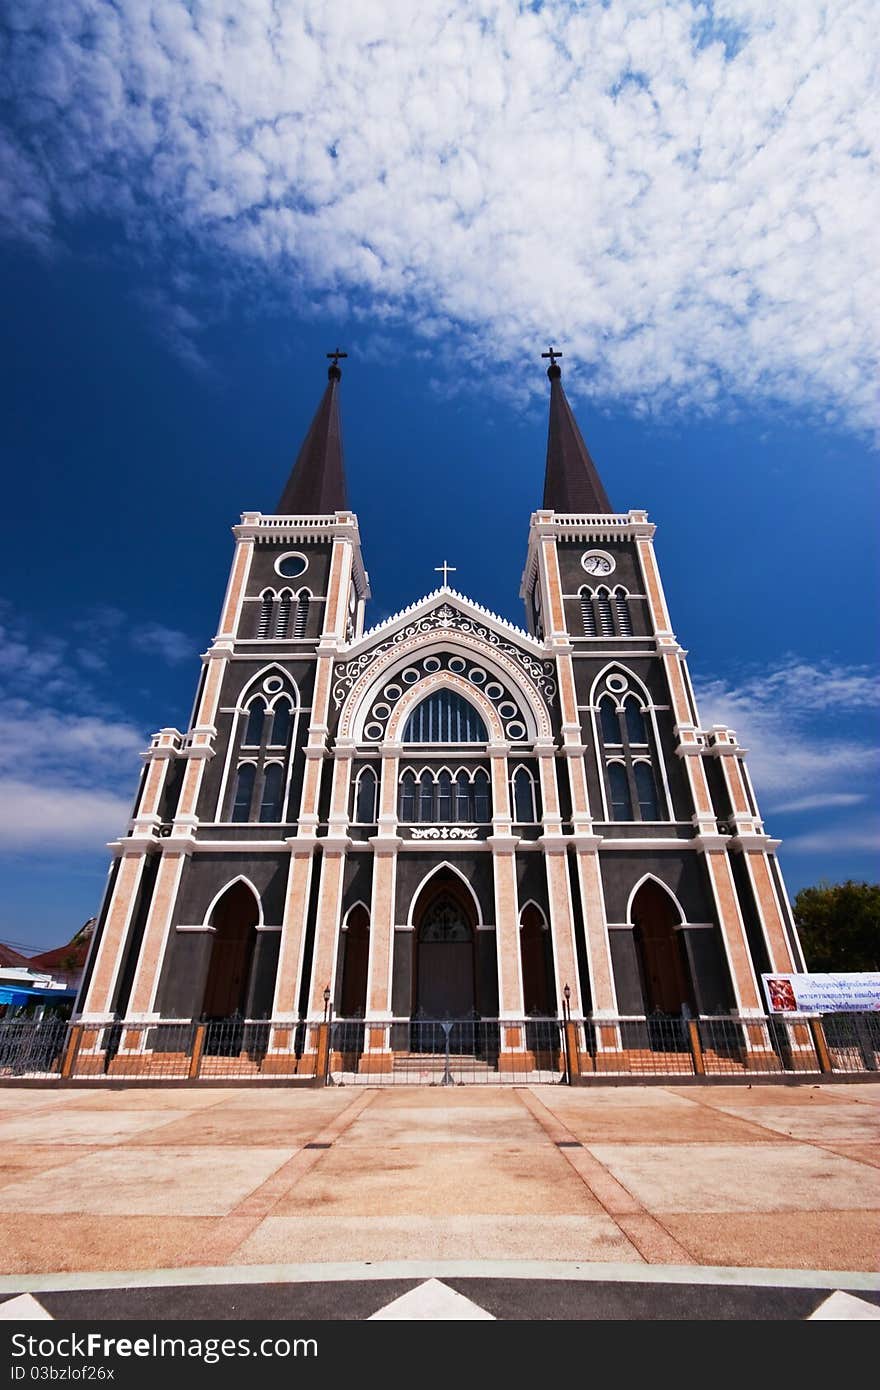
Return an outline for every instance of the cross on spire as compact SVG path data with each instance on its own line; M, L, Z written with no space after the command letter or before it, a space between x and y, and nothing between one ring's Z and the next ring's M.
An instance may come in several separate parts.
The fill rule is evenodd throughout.
M555 366L557 358L561 358L564 353L551 347L548 351L541 354L542 359L550 359L551 367Z
M445 559L441 566L434 567L435 572L441 572L443 575L443 586L448 588L448 574L451 573L457 572L456 567L449 566Z
M326 354L327 358L333 360L333 365L337 367L340 359L346 359L348 355L346 352L342 351L337 347L335 350Z

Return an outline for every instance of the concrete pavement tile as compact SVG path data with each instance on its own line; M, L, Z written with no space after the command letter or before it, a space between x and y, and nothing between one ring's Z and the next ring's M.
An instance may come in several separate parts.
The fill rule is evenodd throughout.
M109 1216L45 1215L36 1220L30 1212L0 1213L0 1245L3 1271L8 1274L73 1271L164 1268L213 1262L216 1257L217 1238L223 1236L224 1222L215 1218L177 1217L157 1220L154 1216ZM204 1258L208 1248L214 1253L211 1262Z
M80 1109L74 1111L62 1110L48 1112L30 1113L0 1120L0 1148L7 1143L42 1143L58 1145L113 1145L143 1131L165 1125L171 1117L163 1108L140 1111L91 1111Z
M197 1111L235 1099L238 1090L191 1086L146 1086L139 1084L122 1085L114 1084L83 1087L60 1088L53 1096L54 1102L64 1108L122 1111L149 1109L161 1109L173 1111Z
M576 1138L590 1145L601 1142L660 1142L673 1144L704 1141L739 1142L778 1142L779 1135L743 1118L723 1114L719 1111L697 1106L678 1108L647 1108L632 1106L607 1109L598 1104L580 1111L574 1107L561 1109L551 1102L545 1102Z
M541 1211L551 1214L596 1212L602 1209L554 1147L508 1150L499 1146L460 1146L443 1144L430 1148L412 1145L376 1150L335 1147L277 1204L277 1215L310 1215L320 1210L329 1218L375 1214L386 1216L456 1214L514 1214Z
M690 1252L677 1241L673 1235L651 1216L645 1213L620 1214L615 1218L621 1230L630 1240L648 1263L686 1265L692 1263Z
M876 1271L880 1246L880 1213L872 1212L802 1210L795 1213L698 1213L664 1216L664 1223L672 1233L692 1254L694 1262L709 1265L780 1268Z
M139 1138L138 1142L155 1146L175 1145L179 1146L246 1145L277 1147L298 1146L313 1140L317 1132L334 1116L315 1111L299 1114L292 1110L269 1110L261 1111L230 1109L224 1106L192 1115L182 1116Z
M805 1141L826 1142L876 1143L880 1147L880 1116L874 1107L852 1104L825 1106L762 1106L758 1112L753 1107L741 1106L733 1100L722 1108L725 1114L739 1117L752 1116L754 1125L779 1134ZM719 1125L718 1139L726 1138L716 1113L711 1119ZM665 1137L658 1134L658 1139Z
M880 1173L863 1165L802 1143L777 1144L621 1145L590 1145L591 1151L650 1212L714 1212L828 1210L869 1210L880 1206Z
M540 1126L515 1102L504 1108L494 1107L487 1111L473 1107L460 1108L454 1104L426 1109L414 1106L384 1110L374 1104L367 1113L353 1123L339 1142L347 1146L380 1146L404 1144L433 1145L438 1143L477 1144L482 1143L497 1144L500 1134L512 1146L533 1143L541 1136Z
M695 1103L722 1109L733 1103L739 1108L788 1106L799 1108L804 1105L830 1105L835 1103L834 1087L823 1087L818 1083L781 1085L763 1084L722 1086L702 1085L695 1087L672 1089L674 1093Z
M410 1108L414 1105L427 1112L435 1108L442 1109L450 1105L454 1095L454 1103L458 1109L503 1110L511 1105L511 1092L517 1088L501 1086L426 1087L402 1084L395 1087L388 1087L376 1091L376 1104L382 1111Z
M534 1259L645 1262L611 1219L603 1214L579 1216L395 1216L349 1216L330 1222L321 1219L274 1215L267 1217L231 1256L229 1263L259 1263L348 1260L429 1259Z
M100 1150L92 1149L79 1145L67 1147L46 1144L37 1146L23 1145L6 1145L0 1148L0 1187L33 1174L61 1167L86 1155Z
M694 1105L694 1091L655 1086L598 1086L594 1087L536 1086L528 1088L546 1104L561 1115L595 1108L604 1111L618 1110L625 1111L631 1108L683 1112Z
M43 1213L65 1213L173 1216L212 1216L226 1213L291 1157L292 1149L214 1147L196 1148L126 1148L103 1150L75 1159L64 1167L63 1178L51 1171L8 1184L0 1190L0 1211Z
M829 1149L843 1157L867 1164L873 1167L880 1167L880 1146L876 1142L872 1144L865 1144L822 1140L821 1148ZM878 1252L878 1263L880 1263L880 1252Z

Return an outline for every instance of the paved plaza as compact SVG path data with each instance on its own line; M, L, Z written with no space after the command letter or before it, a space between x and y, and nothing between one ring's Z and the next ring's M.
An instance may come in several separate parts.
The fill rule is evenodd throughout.
M847 1085L664 1086L332 1089L56 1088L4 1087L0 1092L0 1245L5 1276L371 1262L552 1262L873 1272L880 1243L880 1083Z

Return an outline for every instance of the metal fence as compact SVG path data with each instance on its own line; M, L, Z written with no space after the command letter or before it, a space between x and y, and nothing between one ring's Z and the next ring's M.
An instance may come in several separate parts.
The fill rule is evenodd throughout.
M389 1020L337 1019L317 1024L231 1019L217 1022L173 1021L154 1023L69 1024L61 1021L0 1020L0 1080L78 1079L96 1082L226 1081L234 1083L279 1080L315 1085L472 1085L577 1083L627 1077L737 1079L833 1075L867 1075L880 1071L880 1014L835 1014L822 1017L726 1016L693 1018L620 1016L567 1022L553 1018L432 1020L399 1018Z

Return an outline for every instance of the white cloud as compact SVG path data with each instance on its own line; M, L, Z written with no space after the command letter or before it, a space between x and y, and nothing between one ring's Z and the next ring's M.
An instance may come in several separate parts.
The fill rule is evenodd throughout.
M776 668L745 675L738 683L714 678L695 682L700 719L705 727L718 722L736 729L740 743L749 749L748 764L763 811L793 812L857 804L875 793L880 761L876 723L866 724L866 712L879 704L877 676L867 668L809 662L790 655Z
M821 829L790 837L785 840L786 853L830 855L840 852L849 855L859 853L880 853L880 823L866 825L860 822L827 829Z
M495 359L519 363L552 333L572 359L593 364L586 392L659 406L709 407L723 393L780 399L866 424L874 423L878 305L875 8L871 0L777 0L771 7L751 0L615 0L613 4L520 6L505 0L367 0L343 7L330 0L279 6L268 0L223 0L195 7L186 0L69 0L62 6L19 0L11 19L3 82L16 110L15 141L0 152L14 235L44 245L64 218L98 211L125 219L129 233L167 258L169 243L216 248L240 274L253 269L300 296L366 310L372 326L403 312L429 341L453 324L464 341L490 338ZM183 302L167 307L167 333L178 351L198 357L197 323Z
M67 786L41 787L15 779L0 777L0 851L40 850L50 856L61 850L84 850L93 854L112 838L124 833L131 813L131 801L107 791Z
M131 645L136 649L158 657L169 664L175 665L188 660L194 660L195 650L193 641L184 633L156 623L149 623L133 629L130 635Z

